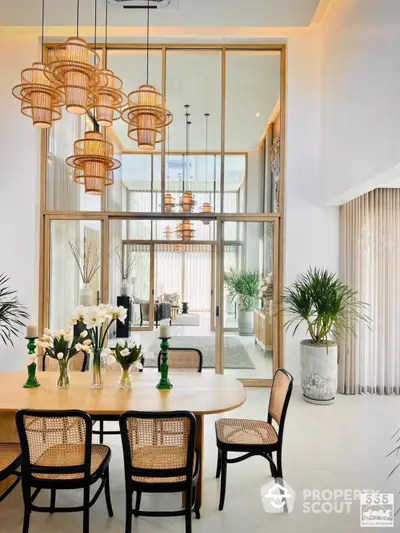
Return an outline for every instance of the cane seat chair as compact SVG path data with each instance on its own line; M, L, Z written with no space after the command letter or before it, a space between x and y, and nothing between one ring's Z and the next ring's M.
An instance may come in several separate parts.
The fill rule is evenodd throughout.
M199 349L191 348L168 348L168 359L169 371L174 372L202 372L203 357L202 353ZM158 355L158 370L160 373L161 367L161 362L162 352L160 351Z
M186 527L186 533L191 533L191 525L192 511L196 512L196 517L200 519L200 514L196 504L196 490L199 474L200 456L195 451L196 420L193 414L185 411L176 411L165 413L129 411L120 416L120 426L124 457L126 492L126 533L131 533L132 515L136 516L178 516L185 515ZM180 492L185 495L185 509L165 511L144 511L140 509L142 492L149 493L173 493ZM132 509L132 492L136 492L136 508Z
M267 459L270 465L271 475L276 479L282 479L283 475L282 466L282 447L283 433L287 410L293 387L293 378L285 369L277 369L273 381L269 403L267 420L256 420L223 418L216 421L216 436L218 451L218 460L216 477L221 479L219 510L223 510L226 488L227 464L240 462L250 457L260 455ZM244 455L228 459L228 452L243 452ZM276 465L273 459L273 455L276 451Z
M18 411L16 415L16 422L22 450L22 485L25 510L24 514L23 533L28 533L31 512L64 512L83 511L83 533L89 533L89 512L104 489L108 513L111 518L113 514L110 495L109 472L109 464L112 451L106 446L92 443L92 420L88 414L78 410L62 411L40 411L27 409ZM56 491L63 489L83 489L83 505L72 507L56 507ZM50 490L50 505L45 507L33 504L41 489ZM100 480L100 484L92 499L90 499L90 486Z
M0 443L0 481L3 481L10 477L15 477L11 484L0 495L0 502L6 498L16 486L19 483L21 474L17 469L19 468L21 461L21 448L19 444L13 443Z

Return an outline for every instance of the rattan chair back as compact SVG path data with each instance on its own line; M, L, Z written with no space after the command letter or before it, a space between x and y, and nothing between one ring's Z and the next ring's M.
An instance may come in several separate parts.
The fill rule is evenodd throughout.
M201 372L202 370L203 356L200 350L193 348L169 348L168 353L168 358L169 370L172 372ZM161 359L161 350L158 355L158 371L160 371Z

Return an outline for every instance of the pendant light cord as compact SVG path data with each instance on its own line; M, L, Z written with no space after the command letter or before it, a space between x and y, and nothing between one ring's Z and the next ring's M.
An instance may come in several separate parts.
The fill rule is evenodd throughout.
M41 48L41 61L43 64L44 60L44 20L45 22L44 15L45 7L44 0L42 0L42 29Z
M209 113L205 113L205 120L206 140L206 193L207 195L208 181L208 125Z
M105 0L106 4L105 9L105 50L107 50L108 38L108 0Z
M147 7L147 47L146 45L147 50L146 54L147 66L147 86L149 83L149 34L150 14L150 0L148 0Z
M79 36L79 20L80 2L81 1L77 0L77 18L76 33L77 39Z
M97 40L97 0L95 0L94 13L94 51L96 50Z
M188 143L189 119L190 114L188 111L190 105L184 105L186 112L185 111L186 129L186 141L185 158L183 171L183 193L185 190L185 180L187 176L187 166L188 152L188 148L189 144Z

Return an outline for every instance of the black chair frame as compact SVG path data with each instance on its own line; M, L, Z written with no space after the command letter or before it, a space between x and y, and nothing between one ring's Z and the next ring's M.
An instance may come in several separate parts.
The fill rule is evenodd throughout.
M12 476L16 478L12 483L0 496L0 503L11 493L13 489L17 486L21 479L21 473L17 469L20 467L22 459L22 455L20 455L6 468L0 472L0 481L3 481L7 478Z
M22 489L25 508L24 514L23 533L28 533L31 511L54 513L83 512L83 533L89 533L89 510L95 504L103 489L105 493L106 503L109 516L113 517L113 512L111 500L109 476L109 466L111 455L111 449L100 467L93 476L90 471L92 446L92 420L88 414L79 410L59 410L61 411L23 409L16 413L16 422L22 449ZM81 440L85 442L85 456L83 465L71 466L50 466L31 465L29 457L29 447L23 420L24 416L53 418L80 417L85 420L85 438ZM84 488L84 500L83 505L70 507L56 507L56 490L75 489ZM83 474L83 478L67 479L47 479L35 477L34 474L75 474ZM50 490L50 506L38 506L33 503L42 489ZM90 498L90 486L100 479L101 483L91 500ZM35 490L31 494L31 488Z
M271 475L276 480L283 478L282 461L282 446L285 421L288 407L293 387L293 378L290 373L283 369L279 369L274 373L282 372L288 377L290 381L283 407L277 435L278 439L276 443L270 444L241 444L225 443L219 440L217 434L217 440L218 456L216 474L216 478L221 477L221 482L219 506L219 510L223 510L225 500L226 488L227 464L232 464L241 462L251 457L258 456L262 456L269 462ZM270 396L269 404L267 422L272 425L273 419L270 411L271 397ZM245 455L228 459L228 452L238 453L242 452ZM272 455L275 451L277 455L276 465Z
M200 469L200 459L199 452L196 453L196 462L194 466L194 458L196 427L196 420L193 414L187 411L153 412L143 412L129 411L122 414L120 418L120 426L124 459L126 491L126 522L125 533L131 533L132 521L132 516L165 517L185 516L186 526L186 533L191 533L191 514L194 510L196 518L200 519L200 512L196 505L196 492ZM187 467L178 469L143 469L133 467L127 425L127 421L130 417L145 419L189 418L190 424L190 432L188 446ZM185 495L185 502L184 509L173 511L144 511L140 510L142 492L151 493L173 493L180 492ZM133 476L142 477L168 478L178 476L185 476L187 480L180 482L153 483L147 482L140 482L133 480ZM133 492L136 492L135 509L132 508L132 500Z
M199 363L198 372L202 372L203 358L202 352L198 349L196 348L176 347L168 348L168 352L173 351L190 351L197 352L199 356ZM161 372L161 362L162 352L161 350L158 354L157 364L158 370L158 372Z

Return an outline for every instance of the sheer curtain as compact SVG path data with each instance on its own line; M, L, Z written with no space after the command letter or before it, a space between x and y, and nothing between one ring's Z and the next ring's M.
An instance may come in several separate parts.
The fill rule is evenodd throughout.
M358 291L360 300L370 304L369 315L373 319L372 330L360 325L355 339L348 336L341 341L339 365L339 391L348 394L364 393L383 394L400 394L400 189L377 189L348 203L341 207L341 257L343 280Z

